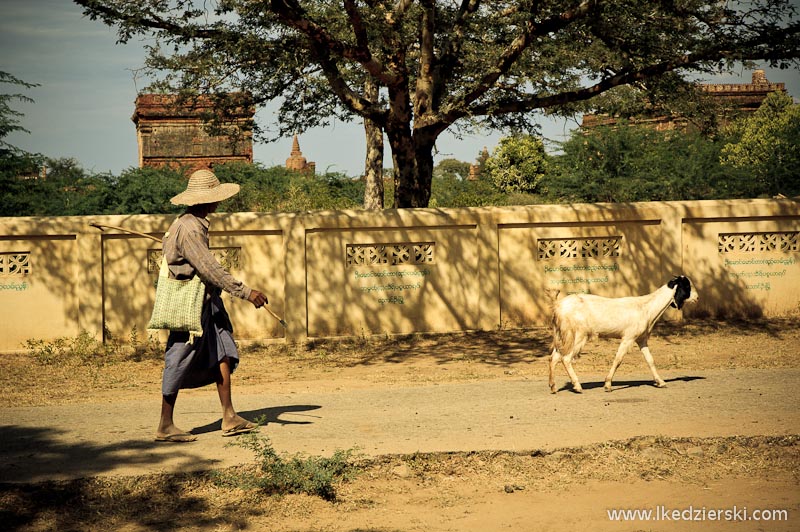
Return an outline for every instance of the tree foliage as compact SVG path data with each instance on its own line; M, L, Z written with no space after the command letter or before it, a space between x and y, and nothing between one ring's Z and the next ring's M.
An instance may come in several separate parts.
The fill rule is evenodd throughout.
M508 196L498 189L486 175L484 163L480 165L478 178L474 180L469 179L471 164L453 159L444 159L434 167L430 206L442 208L489 206L507 204Z
M577 131L562 146L563 153L554 159L551 171L543 182L547 197L556 201L583 202L618 202L731 198L749 197L762 193L754 184L750 172L745 169L725 167L720 164L720 155L726 140L721 137L707 137L697 130L677 131L661 131L645 126L629 125L622 121L613 127L602 127L585 132Z
M185 169L155 168L129 168L119 175L87 173L74 159L43 159L47 172L46 178L23 178L14 170L0 166L0 182L4 185L1 193L0 216L55 216L109 214L175 214L181 212L184 207L172 205L168 200L186 188ZM250 211L255 212L292 212L312 210L356 208L360 207L364 187L363 182L340 174L307 175L280 167L264 168L259 165L233 163L218 166L214 169L221 181L238 183L241 187L240 193L220 205L220 212Z
M793 104L792 98L784 93L774 92L769 95L753 115L735 123L729 133L735 138L722 149L722 162L726 166L751 172L757 188L768 194L800 195L800 106Z
M516 135L501 139L499 144L486 162L486 171L497 188L505 193L534 192L547 171L548 163L548 158L541 138L533 135Z
M33 103L32 99L24 94L20 93L4 93L0 95L0 155L4 156L7 154L19 154L20 150L8 143L5 139L8 135L14 132L20 131L30 133L20 124L20 120L23 114L12 107L12 101ZM8 84L25 88L32 88L38 86L38 84L29 83L19 79L12 75L4 71L0 71L0 84Z
M331 117L368 119L387 135L394 165L393 202L396 207L425 207L430 199L433 170L432 152L440 133L452 128L457 133L483 127L529 132L536 131L536 111L571 114L580 104L617 87L634 84L645 86L671 72L710 71L742 60L764 60L777 65L800 57L800 30L795 7L788 0L759 0L731 3L714 0L685 0L678 2L627 0L566 0L495 2L476 0L263 0L218 0L214 5L186 0L75 0L88 16L116 27L121 42L143 34L156 37L148 66L177 74L160 87L216 94L238 89L252 95L254 103L280 100L278 135L326 124ZM366 80L380 89L380 99L369 98L365 92Z

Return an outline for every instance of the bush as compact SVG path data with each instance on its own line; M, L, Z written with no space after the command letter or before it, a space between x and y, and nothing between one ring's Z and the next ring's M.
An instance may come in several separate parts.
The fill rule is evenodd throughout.
M243 470L234 472L220 473L217 478L218 484L234 486L245 489L256 489L267 495L304 494L316 496L328 501L336 500L336 486L338 482L350 480L355 473L355 467L352 462L354 450L338 450L329 458L320 457L282 456L277 453L267 437L254 432L239 436L231 445L236 445L252 451L256 458L256 469L254 473ZM263 417L258 424L265 423Z
M542 138L530 135L516 135L501 139L500 143L486 162L485 169L496 188L506 193L528 193L536 191L539 184L548 171L548 157L545 152Z
M577 132L562 145L563 153L553 159L552 170L542 182L543 191L549 200L573 202L615 202L734 198L750 197L759 193L750 173L744 169L725 167L720 164L720 153L726 141L722 138L708 138L695 131L660 131L644 126L622 125L612 127L602 127L586 132Z

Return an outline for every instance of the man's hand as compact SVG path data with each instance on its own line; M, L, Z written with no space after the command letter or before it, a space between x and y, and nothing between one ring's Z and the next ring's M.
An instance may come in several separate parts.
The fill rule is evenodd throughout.
M267 297L261 292L253 289L250 294L248 300L257 308L261 307L268 303Z

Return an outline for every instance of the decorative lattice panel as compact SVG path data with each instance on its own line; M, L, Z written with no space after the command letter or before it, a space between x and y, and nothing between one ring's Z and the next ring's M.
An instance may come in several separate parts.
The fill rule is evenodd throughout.
M211 247L210 250L220 264L227 270L239 269L241 263L241 247ZM149 249L147 257L148 265L148 272L153 273L158 273L162 256L162 249Z
M435 263L435 242L420 242L418 243L397 243L375 244L347 244L346 249L346 263L348 267L354 266L385 265L426 264Z
M30 259L30 252L5 252L0 254L0 275L9 276L25 276L31 274Z
M620 257L622 236L606 237L577 238L567 239L538 239L538 260L568 259L599 258Z
M800 232L759 232L757 233L727 233L718 235L718 251L723 254L732 253L749 253L780 252L787 253L800 251Z

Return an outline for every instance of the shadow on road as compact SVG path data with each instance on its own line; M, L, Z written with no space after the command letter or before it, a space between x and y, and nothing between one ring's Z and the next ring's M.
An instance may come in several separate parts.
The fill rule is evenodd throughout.
M320 409L321 405L289 405L285 406L272 407L238 412L244 418L255 422L259 422L265 426L270 424L289 425L302 425L314 423L313 419L318 419L322 416L311 415L302 413ZM221 419L212 423L194 428L189 431L193 434L202 434L217 431L221 431ZM297 421L284 419L280 417L285 414L290 414L306 418L307 419Z
M651 379L647 380L643 380L613 381L613 385L611 393L629 388L634 388L644 386L656 387L654 381ZM689 382L697 380L705 380L707 377L697 376L684 376L667 379L663 379L668 383L673 382ZM604 387L604 381L599 381L595 382L581 382L581 387L585 391ZM568 382L557 391L572 391L572 384Z
M552 331L548 328L542 327L524 330L502 331L479 331L460 333L430 334L418 334L393 337L371 344L369 350L357 345L358 339L350 343L357 346L357 354L353 355L347 360L339 360L342 367L367 366L384 363L412 363L417 359L432 360L443 365L457 361L469 360L492 366L502 366L523 362L533 362L549 355ZM340 339L316 339L307 343L305 347L308 352L324 351L326 350L344 352L343 346L347 346L347 342Z
M168 459L174 460L174 456L165 456L152 451L165 445L151 440L131 439L101 446L87 441L67 444L58 440L65 431L44 427L24 427L13 425L0 426L0 438L3 442L0 452L0 482L36 482L40 480L61 477L86 477L100 475L123 466L151 465L161 463ZM181 458L187 466L203 458L193 453L190 446L182 447Z

